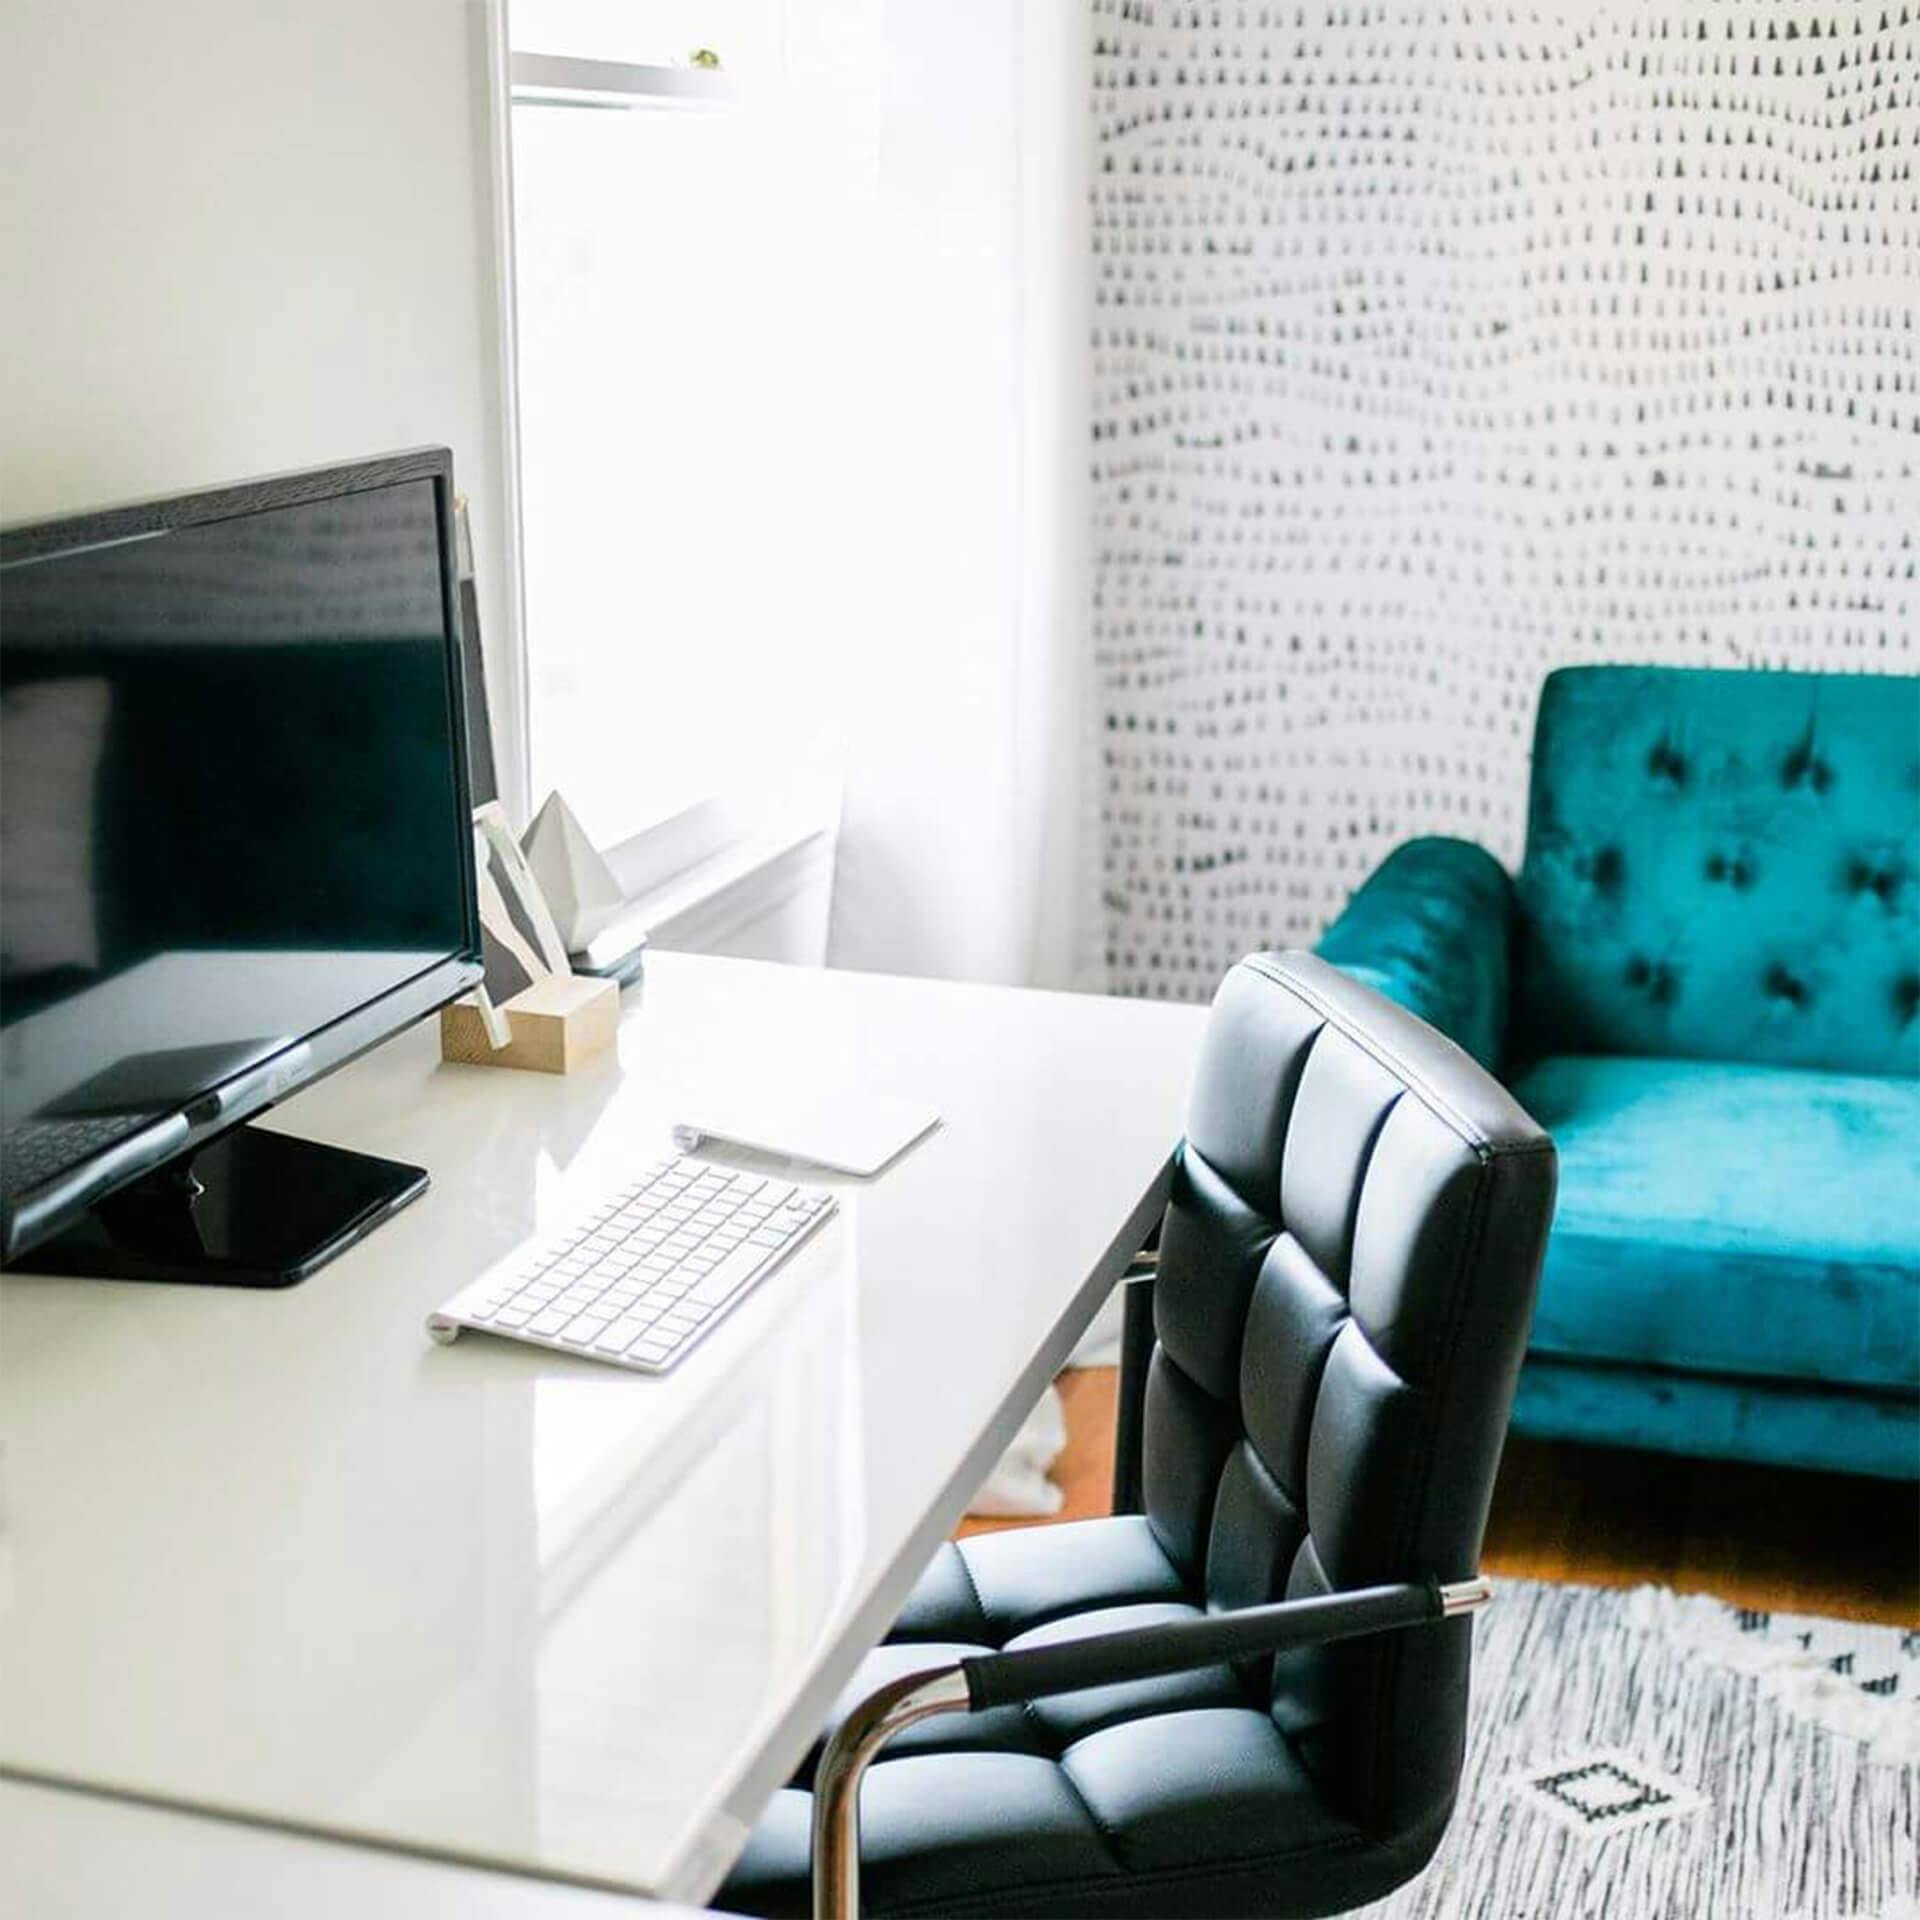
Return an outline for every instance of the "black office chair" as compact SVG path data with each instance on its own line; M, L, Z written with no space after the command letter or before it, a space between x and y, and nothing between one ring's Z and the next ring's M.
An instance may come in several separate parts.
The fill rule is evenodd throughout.
M1250 957L1231 972L1214 1003L1153 1279L1129 1292L1114 1518L981 1537L941 1547L888 1640L865 1661L811 1782L776 1795L716 1904L774 1916L868 1911L888 1915L1324 1915L1368 1903L1410 1879L1431 1857L1451 1813L1462 1761L1479 1548L1554 1199L1553 1144L1490 1076L1433 1029L1309 955Z

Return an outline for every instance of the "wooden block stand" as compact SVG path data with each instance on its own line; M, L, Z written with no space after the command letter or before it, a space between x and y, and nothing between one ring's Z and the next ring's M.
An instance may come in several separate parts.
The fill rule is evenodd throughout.
M477 1005L466 999L442 1007L440 1015L442 1058L451 1062L567 1073L613 1044L619 1022L619 989L613 980L561 973L537 982L501 1005L512 1032L508 1046L493 1048Z

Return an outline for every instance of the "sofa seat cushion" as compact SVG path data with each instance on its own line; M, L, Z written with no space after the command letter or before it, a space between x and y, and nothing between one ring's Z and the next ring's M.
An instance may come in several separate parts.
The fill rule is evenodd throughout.
M1540 1061L1516 1080L1515 1094L1559 1144L1562 1184L1533 1326L1531 1351L1554 1357L1915 1393L1920 1383L1920 1080L1676 1060L1561 1056Z

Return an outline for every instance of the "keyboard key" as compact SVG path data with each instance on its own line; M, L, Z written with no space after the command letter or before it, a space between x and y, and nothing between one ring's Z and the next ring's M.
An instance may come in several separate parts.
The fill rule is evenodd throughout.
M622 1317L608 1325L596 1339L595 1344L597 1350L619 1354L646 1330L646 1322L630 1317Z
M701 1278L690 1291L690 1297L696 1302L711 1306L725 1301L758 1268L765 1256L765 1250L750 1244L733 1251L717 1266Z

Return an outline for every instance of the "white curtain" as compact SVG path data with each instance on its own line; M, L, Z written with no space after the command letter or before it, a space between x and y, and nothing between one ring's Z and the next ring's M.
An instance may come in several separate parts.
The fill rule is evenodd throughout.
M864 301L848 329L862 350L843 418L865 440L858 569L845 580L844 794L828 960L834 965L1013 984L1097 988L1105 978L1099 945L1098 830L1091 782L1088 121L1091 15L1075 0L874 0L873 185L866 246L850 283ZM1052 1388L972 1504L976 1513L1043 1514L1057 1510L1061 1493L1045 1476L1066 1438L1061 1402Z
M1088 371L1088 112L1090 15L1065 0L876 0L873 195L861 278L866 307L851 320L863 350L846 416L867 440L869 486L856 541L843 701L846 786L829 956L834 965L1052 987L1099 985L1097 823L1090 811Z

